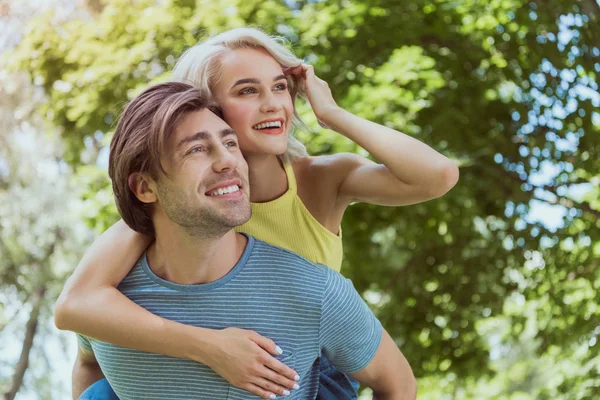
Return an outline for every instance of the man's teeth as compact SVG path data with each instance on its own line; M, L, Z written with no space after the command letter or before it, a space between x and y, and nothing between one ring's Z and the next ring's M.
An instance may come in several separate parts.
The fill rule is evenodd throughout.
M239 191L240 189L238 185L233 185L223 188L221 188L209 193L210 196L217 196L231 193Z
M254 126L253 125L253 129L258 129L273 128L273 127L277 128L281 127L281 121L272 121L274 122L269 122L258 124Z

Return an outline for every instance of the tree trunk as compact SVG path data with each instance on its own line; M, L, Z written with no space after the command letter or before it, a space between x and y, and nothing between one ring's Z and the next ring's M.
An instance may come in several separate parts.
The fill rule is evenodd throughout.
M23 378L28 367L29 356L33 343L34 337L36 333L41 306L46 289L44 285L39 285L35 290L31 300L32 308L29 319L26 325L25 337L23 342L23 346L20 357L16 365L15 371L10 385L4 395L4 400L13 400L21 386L23 381Z
M581 5L584 10L593 21L599 18L600 16L600 6L597 2L596 0L580 0Z

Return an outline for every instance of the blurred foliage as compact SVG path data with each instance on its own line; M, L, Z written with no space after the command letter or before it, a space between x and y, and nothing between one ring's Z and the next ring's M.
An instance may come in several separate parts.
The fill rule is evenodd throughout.
M600 315L597 292L600 288L600 192L600 126L598 80L600 69L600 7L595 0L480 0L448 1L346 0L340 1L208 0L110 0L89 2L89 10L59 23L50 13L33 20L16 50L7 59L13 70L28 71L31 80L49 96L40 112L61 132L66 151L62 157L73 167L86 221L100 232L117 219L103 162L114 121L125 103L150 83L165 80L180 53L207 35L250 24L287 37L296 53L314 65L319 76L328 81L339 103L356 114L404 131L456 159L461 167L461 182L443 198L407 208L386 208L357 204L350 207L344 219L345 255L343 273L352 279L406 354L423 386L443 382L438 391L424 388L424 398L534 398L584 399L599 397L600 361L597 356ZM319 130L305 103L297 105L316 131L298 133L313 154L362 150L334 132ZM539 212L563 216L551 225ZM498 348L509 350L493 358ZM552 364L552 377L543 371Z
M81 203L71 179L71 169L60 157L60 141L45 133L46 125L35 113L35 108L43 97L39 89L33 88L24 75L0 73L0 267L0 388L0 392L4 395L13 380L21 382L40 398L57 398L52 393L63 395L56 383L49 384L52 369L48 360L57 352L55 347L46 345L53 342L60 343L55 329L46 329L52 319L52 307L67 277L87 246L91 243L92 233L80 219ZM27 364L17 363L14 355L22 352L23 347L29 355ZM27 371L32 371L24 376L14 371ZM33 338L33 343L26 341L26 337Z

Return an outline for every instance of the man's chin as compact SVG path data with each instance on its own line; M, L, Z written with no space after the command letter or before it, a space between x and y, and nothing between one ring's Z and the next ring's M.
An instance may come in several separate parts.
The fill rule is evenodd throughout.
M228 216L224 218L224 220L228 221L224 224L231 228L235 228L249 221L251 214L249 213L233 213L228 215Z
M241 225L245 223L250 219L251 215L251 207L249 203L245 201L241 202L231 202L227 207L223 207L216 211L214 215L219 217L217 218L223 226L230 228L234 228Z

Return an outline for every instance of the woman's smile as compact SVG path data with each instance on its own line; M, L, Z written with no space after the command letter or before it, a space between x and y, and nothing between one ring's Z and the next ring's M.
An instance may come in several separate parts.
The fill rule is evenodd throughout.
M264 134L274 135L278 135L283 133L285 128L285 120L282 118L277 118L275 119L271 119L262 121L253 126L252 128L257 131Z

